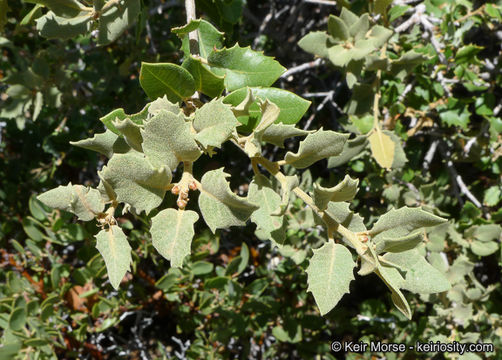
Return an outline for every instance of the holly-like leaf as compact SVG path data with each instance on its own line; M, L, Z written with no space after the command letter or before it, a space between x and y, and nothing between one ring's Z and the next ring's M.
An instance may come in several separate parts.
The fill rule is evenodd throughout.
M127 240L127 237L119 226L113 225L108 229L100 231L96 236L96 247L104 259L109 279L113 288L118 289L120 283L129 269L132 260L131 253L131 248Z
M185 60L182 65L182 66L190 72L193 77L195 81L196 90L211 97L218 97L223 91L225 87L224 84L224 76L219 76L212 72L206 65L202 63L201 59L194 58L193 56L188 56Z
M338 167L344 164L350 160L356 159L359 155L363 155L364 151L368 144L367 135L360 135L355 138L347 141L344 145L342 152L338 155L328 159L328 168Z
M431 227L446 222L446 220L442 218L427 212L419 208L404 207L399 209L392 209L388 212L380 217L369 232L369 234L375 239L375 243L380 238L401 238L425 227Z
M271 57L266 56L262 53L251 50L249 47L243 48L236 45L234 47L227 49L216 50L211 53L207 59L212 71L221 76L225 75L225 86L228 91L232 91L238 89L248 86L269 86L273 84L286 69Z
M123 138L118 136L114 133L108 129L103 133L94 135L94 137L74 142L70 142L71 145L98 152L110 158L111 158L114 153L125 153L129 151L130 147Z
M353 270L356 265L353 260L350 252L345 246L331 242L324 244L320 249L313 250L314 254L310 260L309 266L306 271L308 275L308 291L312 292L317 305L320 309L321 315L325 315L335 307L344 294L349 292L349 284L354 279Z
M133 122L128 118L121 120L117 119L112 122L116 129L121 132L127 144L132 148L137 151L142 152L142 146L141 146L143 139L140 130L141 130L140 126Z
M268 179L262 175L256 175L254 180L249 186L248 201L259 208L251 214L251 219L257 226L257 233L259 233L261 238L272 240L274 244L282 245L285 239L285 234L283 230L284 222L284 215L272 215L280 209L281 203L281 196L274 191Z
M141 111L135 114L127 115L121 107L112 111L99 119L107 128L109 130L118 135L121 135L121 132L113 126L113 121L124 120L128 118L134 123L138 125L142 125L147 119L149 114L149 108L150 104L147 104Z
M321 129L314 133L310 134L301 142L297 153L288 152L285 157L286 163L300 169L305 168L322 159L340 154L347 139L347 135L337 133L333 131L325 131Z
M167 96L163 96L165 97L158 98L146 106L147 111L150 118L156 115L157 115L163 110L171 112L176 115L178 115L182 110L179 105L171 102L167 99ZM143 122L139 124L140 126Z
M124 154L115 154L99 174L101 178L105 180L115 192L119 202L123 202L128 204L135 208L139 213L144 210L147 214L153 209L160 205L165 194L167 186L171 183L172 176L170 168L166 166L154 167L146 156L134 151Z
M423 234L420 232L413 232L409 234L401 237L390 237L380 236L374 241L376 246L374 251L379 254L386 252L400 252L410 250L418 246L423 240Z
M424 294L436 293L449 290L451 286L445 275L428 263L422 255L415 249L397 253L388 253L383 256L383 259L397 265L406 271L403 282L400 286L401 288L415 293Z
M319 209L324 210L327 206L330 201L337 202L341 202L348 201L352 200L355 196L358 190L358 186L359 180L357 179L355 180L346 175L343 181L333 187L329 188L325 188L317 184L314 184L314 194L313 199L315 204Z
M146 123L141 131L143 139L142 147L144 152L155 167L166 165L170 170L174 171L179 163L183 161L188 161L192 162L198 159L201 154L201 152L190 130L190 124L186 122L183 113L176 115L169 111L161 110L158 114L153 117Z
M273 124L265 130L261 136L261 140L265 142L270 143L279 147L284 148L284 141L289 138L294 137L307 135L312 132L297 128L294 124L287 125L281 124Z
M98 27L98 34L97 41L98 45L106 45L116 40L124 31L126 29L135 22L140 12L140 0L125 0L116 6L113 6L99 16Z
M50 39L60 39L67 40L80 35L86 34L90 29L92 21L92 15L89 13L85 15L69 18L61 17L56 15L52 12L49 12L36 20L36 28L40 33L41 36Z
M171 266L176 267L181 267L184 259L191 252L191 244L194 234L194 224L200 218L196 212L188 210L177 210L170 208L162 211L152 218L152 225L150 231L153 241L153 245L161 255L171 262Z
M179 36L182 40L182 50L187 58L190 54L190 49L188 35L191 31L196 31L197 35L199 51L202 58L207 59L214 49L220 49L223 45L224 33L220 32L210 23L202 19L195 20L191 20L189 24L181 27L173 28L172 32Z
M70 212L76 215L80 220L89 221L93 219L104 210L105 205L98 190L90 188L87 188L81 185L73 185L70 183L66 186L60 186L54 189L48 191L38 196L37 199L49 207L58 209Z
M378 127L371 134L368 138L372 154L373 157L380 166L387 169L390 169L394 161L395 145L390 136L386 134Z
M148 96L153 100L159 97L166 96L170 102L178 102L191 96L196 90L195 80L188 70L178 65L169 63L145 63L143 62L141 66L140 77L140 85Z
M308 109L311 102L306 100L291 92L282 89L270 87L252 87L248 89L244 88L240 89L234 91L225 97L224 102L236 106L242 103L248 95L249 89L252 93L253 98L260 99L264 101L267 100L279 107L280 111L279 115L275 122L275 123L296 124L302 117ZM246 116L239 116L238 120L243 124L247 124L249 121L249 116L258 117L261 115L259 104L255 104L250 107L250 114Z
M206 148L210 146L219 148L231 135L235 130L237 125L239 124L232 111L229 105L223 104L221 97L205 104L196 110L193 122L193 126L197 133L194 138Z
M254 211L259 207L251 203L245 198L239 197L232 192L226 179L229 175L224 172L222 167L220 169L209 171L205 173L201 180L201 193L199 197L199 207L205 221L213 233L220 228L226 228L230 226L243 226Z
M327 207L325 211L326 215L327 215L338 224L341 224L348 229L353 232L363 232L367 230L364 224L363 218L359 215L350 210L350 204L346 202L330 202Z

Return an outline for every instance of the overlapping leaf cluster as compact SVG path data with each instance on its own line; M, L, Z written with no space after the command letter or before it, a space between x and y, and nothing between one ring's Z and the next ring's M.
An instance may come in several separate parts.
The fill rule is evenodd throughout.
M154 247L175 266L182 266L184 257L189 254L195 222L200 218L196 211L186 209L190 191L199 190L198 204L202 217L212 232L232 226L243 226L249 220L257 224L256 236L279 247L284 245L288 208L293 193L314 209L320 223L326 227L327 242L314 252L307 270L309 285L322 314L328 313L348 290L356 266L349 248L353 246L360 261L360 275L367 275L374 272L382 278L393 294L394 303L410 319L411 311L400 289L421 293L442 292L450 287L446 279L431 285L432 279L442 277L414 248L422 242L421 228L441 224L444 220L417 208L405 208L387 213L368 232L362 218L348 207L357 192L357 181L348 177L332 188L315 187L312 198L300 188L296 175L285 176L280 168L285 166L302 170L323 159L345 155L347 136L330 130L302 131L294 127L308 107L308 102L284 90L269 87L285 69L276 61L258 52L237 46L222 48L223 35L205 20L197 20L173 31L183 39L185 59L181 66L174 64L142 64L140 76L141 85L152 101L139 114L127 115L119 108L101 119L108 127L106 132L73 144L105 154L110 159L99 173L101 181L96 190L69 185L48 191L38 198L47 205L72 212L84 219L93 214L103 227L97 237L97 247L104 258L112 285L117 289L131 262L130 247L114 216L118 204L125 204L123 212L148 213L160 206L168 189L178 197L176 209L170 208L161 211L152 218L151 232ZM193 177L192 170L203 153L211 155L229 139L251 159L255 176L246 197L237 196L230 188L223 168L206 172L199 181ZM284 140L297 136L306 136L296 152L288 151L282 160L273 162L263 157L262 146L267 143L283 146ZM199 54L190 53L187 34L195 31L199 42ZM373 38L387 32L377 26L369 39L362 40L372 51L376 49ZM269 179L260 172L260 167L269 172L281 186L277 193ZM205 103L194 97L195 91L214 98ZM181 163L183 172L177 182L172 179ZM415 260L412 264L403 264L411 255ZM341 234L338 245L334 243L335 233ZM420 273L421 281L417 283L415 273ZM230 93L226 96L218 96L225 90ZM367 24L367 16L361 21Z

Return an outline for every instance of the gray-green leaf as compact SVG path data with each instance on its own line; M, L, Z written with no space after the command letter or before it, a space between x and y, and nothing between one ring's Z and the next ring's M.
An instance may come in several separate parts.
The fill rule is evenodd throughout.
M272 215L280 210L281 202L281 196L274 191L268 179L262 175L257 175L253 181L249 186L248 198L249 202L259 207L259 208L251 214L251 219L257 226L257 231L260 235L260 238L265 238L272 241L276 244L283 244L285 234L282 230L284 223L284 215Z
M71 145L98 152L110 158L115 153L125 153L129 151L130 147L123 138L118 136L114 133L108 129L104 133L96 134L91 138L85 139L78 141L74 142L70 142Z
M141 127L132 121L128 118L121 120L117 118L117 119L112 122L116 129L121 132L124 137L127 144L132 148L137 151L142 152L142 146L141 146L143 139L140 131Z
M190 124L186 122L183 113L176 115L170 111L162 110L146 123L141 131L143 139L142 147L145 154L155 166L168 166L170 170L174 170L181 161L188 161L192 162L198 159L201 154L201 152L190 130Z
M324 210L327 206L330 201L337 202L349 201L354 198L358 190L358 186L359 180L357 179L355 180L346 175L343 181L335 186L330 188L326 188L321 186L317 184L314 184L314 194L313 198L315 204L319 209Z
M335 307L344 294L349 292L349 284L354 279L353 270L356 265L353 260L350 252L345 246L331 242L328 242L320 248L315 250L308 267L306 271L308 275L308 291L311 291L322 315L326 314Z
M239 123L235 117L229 105L223 104L221 97L205 104L196 110L193 125L193 126L197 133L194 138L206 148L210 146L219 148L231 135Z
M144 210L147 214L154 208L160 205L165 194L167 186L170 184L172 177L169 167L163 166L156 168L150 163L149 159L142 154L137 152L132 151L126 154L115 154L99 174L113 189L117 196L118 202L124 202L132 206L139 212Z
M393 209L380 217L369 232L370 235L378 240L378 237L399 238L406 236L415 231L422 228L438 225L446 221L446 220L423 210L420 208L414 208L404 207L397 210Z
M200 218L196 212L188 210L177 210L170 208L158 213L152 220L152 225L150 231L153 241L153 245L161 255L171 262L171 266L176 267L181 267L184 259L186 255L190 254L191 248L191 244L194 234L194 223Z
M404 289L415 293L424 294L436 293L449 290L451 286L445 275L428 263L422 255L415 249L397 253L388 253L383 256L384 259L399 266L407 272L404 277L404 281L400 287Z
M104 210L104 203L98 190L90 188L87 188L81 185L73 185L70 183L66 186L60 186L54 189L47 191L36 198L46 205L50 207L70 212L78 216L79 219L85 221L89 221Z
M209 171L205 173L201 180L201 193L199 197L199 206L205 221L213 233L220 228L226 228L230 226L243 226L252 213L259 208L246 199L236 195L232 192L226 179L229 175L224 172L222 167L220 169Z
M90 13L89 13L71 18L66 18L55 15L53 12L49 12L36 20L36 27L42 36L49 39L57 39L55 38L66 40L87 33L90 29L92 18Z
M288 152L285 157L286 163L300 169L305 168L322 159L340 154L347 139L347 135L337 133L333 131L325 131L321 129L316 132L308 135L300 144L299 149L297 153Z
M124 0L124 1L111 8L100 15L98 23L98 36L97 41L98 45L105 45L114 41L122 34L124 30L135 22L140 12L140 0Z
M261 140L265 142L270 143L279 147L284 148L284 140L293 137L308 135L311 132L297 128L294 124L284 125L286 124L273 124L265 130L261 136Z
M113 225L108 229L100 231L96 236L97 241L96 246L98 250L104 259L111 285L117 290L121 281L130 267L131 259L131 248L124 233L119 226Z

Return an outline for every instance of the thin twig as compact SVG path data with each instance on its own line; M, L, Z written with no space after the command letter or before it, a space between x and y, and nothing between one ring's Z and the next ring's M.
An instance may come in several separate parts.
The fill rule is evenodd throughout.
M484 211L482 204L477 199L470 191L466 185L462 178L458 173L451 159L451 154L449 150L445 149L445 145L441 142L439 145L439 149L443 157L446 162L447 167L450 173L455 194L461 206L463 206L464 202L460 195L460 193L464 195L476 206Z
M433 159L437 149L439 142L439 140L434 140L428 150L424 159L423 164L423 169L425 173L428 170L431 163Z
M323 60L319 57L318 59L292 67L281 75L280 79L285 79L291 75L313 68L317 67L323 64Z
M157 49L154 43L150 25L148 20L146 20L145 26L147 33L148 38L150 42L150 45L151 51L153 54L157 54Z
M302 0L306 3L312 3L322 5L332 6L336 6L336 2L331 0Z
M258 45L260 41L261 36L265 30L267 26L272 18L275 11L273 6L271 6L269 13L266 15L262 23L259 28L258 33L255 37L253 44L253 48L256 48Z
M196 19L196 13L195 0L185 0L186 15L187 19L187 23L188 25L191 21ZM193 55L199 55L198 37L197 32L195 29L194 31L190 32L189 35L190 53Z

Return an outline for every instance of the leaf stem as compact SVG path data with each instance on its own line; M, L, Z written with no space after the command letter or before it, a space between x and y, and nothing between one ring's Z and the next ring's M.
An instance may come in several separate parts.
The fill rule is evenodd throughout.
M365 253L367 246L360 241L356 233L353 232L341 224L337 223L324 211L318 208L311 197L299 187L294 187L293 192L318 214L326 223L328 227L328 237L335 231L346 238L352 246L356 249L357 253L361 256ZM285 175L281 172L277 162L272 162L263 157L255 157L255 161L261 165L280 182L282 187L286 186L287 180Z
M381 95L380 92L380 87L382 71L380 68L377 72L376 77L374 84L375 93L374 98L373 111L374 119L374 123L373 127L377 132L380 128L379 123L379 103ZM386 52L387 43L385 43L382 49L381 53L380 58L385 58Z

